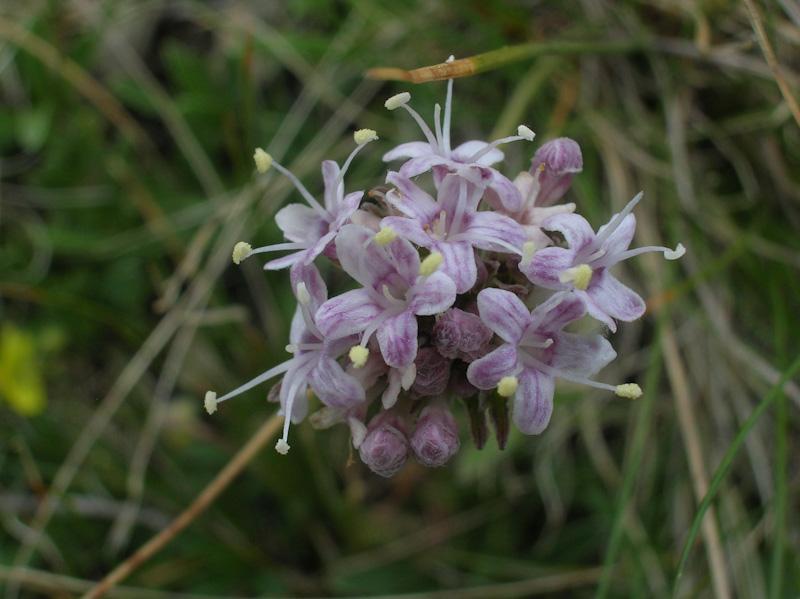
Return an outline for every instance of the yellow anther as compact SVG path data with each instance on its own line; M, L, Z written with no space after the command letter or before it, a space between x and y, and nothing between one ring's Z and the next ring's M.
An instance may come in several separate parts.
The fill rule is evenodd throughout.
M261 148L256 148L253 156L257 171L262 174L268 171L272 165L273 161L272 156Z
M385 246L389 244L397 238L397 234L395 230L390 227L382 227L374 237L375 242L380 246Z
M286 455L289 451L290 447L288 443L284 439L280 439L275 446L276 451L282 455Z
M533 141L535 137L535 133L528 127L524 125L519 125L517 131L518 135L528 141Z
M386 109L392 111L409 102L411 98L410 92L402 92L391 97L386 100L384 105Z
M207 391L204 400L204 406L206 411L210 415L216 412L217 408L217 394L212 391Z
M536 250L536 244L532 241L528 241L523 244L522 249L522 257L520 262L520 266L524 267L529 265L533 258L534 254Z
M236 243L233 249L232 254L232 259L235 264L240 264L242 260L246 259L249 255L252 249L252 246L246 242L241 241Z
M378 136L375 130L369 129L360 129L355 131L353 136L354 140L357 145L362 145L378 139Z
M355 345L350 348L348 356L354 368L362 368L366 363L369 356L369 351L366 347L359 345Z
M572 283L577 290L586 290L590 284L593 272L590 266L586 264L580 264L580 265L567 269L558 277L562 283Z
M430 254L420 263L419 274L423 276L428 276L434 273L439 268L443 261L443 255L439 252L435 251Z
M518 386L518 380L516 376L504 376L499 382L497 386L497 391L500 396L508 398L514 395L517 390Z
M642 389L638 384L632 383L624 383L616 386L615 393L618 397L634 400L639 398L642 394Z

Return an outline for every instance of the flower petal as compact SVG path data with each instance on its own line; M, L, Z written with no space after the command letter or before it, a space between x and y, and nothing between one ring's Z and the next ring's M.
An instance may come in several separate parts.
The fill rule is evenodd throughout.
M456 286L452 279L442 272L436 272L426 277L419 277L415 285L408 291L407 298L409 302L409 310L413 313L419 315L434 315L445 311L455 302L456 294Z
M372 299L367 290L363 289L356 289L332 298L323 303L316 314L315 321L318 327L325 337L329 337L334 339L343 337L363 331L372 322L383 313L383 308Z
M489 169L491 172L491 179L488 184L484 198L490 205L496 209L501 209L507 212L516 213L522 209L523 199L519 191L512 181L507 178L494 169Z
M383 155L382 160L385 162L389 162L401 158L414 158L434 153L429 143L416 141L417 142L407 142L399 145Z
M322 355L311 373L309 383L315 393L323 403L330 407L351 408L363 402L365 398L365 392L360 383L352 376L346 373L338 362L330 357Z
M407 287L413 286L418 276L420 265L419 253L409 241L399 236L384 248L394 269L405 282Z
M305 256L303 262L304 264L308 265L312 264L315 259L327 249L329 245L333 243L336 236L336 232L332 231L320 237L312 246L305 250Z
M394 268L384 252L373 246L374 232L360 225L349 224L342 227L336 238L336 252L343 269L360 284L366 287L373 287L381 281L386 280L389 275L394 272Z
M617 355L610 342L600 335L580 335L563 332L554 337L555 342L552 348L552 356L550 364L553 368L581 378L591 377L611 362Z
M520 269L530 281L537 285L550 289L565 289L569 287L560 281L559 276L564 270L573 266L575 254L572 250L558 247L548 247L537 251L530 262L526 264L520 263Z
M421 156L417 158L413 158L402 165L399 170L400 174L405 177L415 177L430 170L434 166L441 164L445 164L449 162L448 160L434 154L428 154L430 155Z
M615 319L627 322L635 320L643 315L646 307L642 298L634 291L622 283L606 270L596 271L586 293L595 305L606 314Z
M553 399L555 382L552 377L531 368L526 368L518 376L519 384L514 398L512 415L514 423L522 433L532 435L539 434L544 431L550 420L553 409Z
M363 191L354 191L344 196L341 201L330 209L335 218L333 229L338 230L347 223L352 215L358 208L364 193Z
M472 140L463 143L456 147L451 153L451 158L456 161L464 163L469 163L469 158L490 144L486 142L478 140ZM477 164L488 166L503 160L504 154L501 150L494 148L477 160Z
M587 311L585 301L580 294L569 292L559 292L535 308L531 316L531 326L541 333L548 334L557 333L568 324L583 317Z
M409 218L397 216L390 216L381 219L381 227L390 227L401 237L406 239L419 246L424 247L430 247L432 240L431 236L422 228L419 220L413 218Z
M511 344L504 344L486 355L472 362L467 369L467 378L471 384L480 389L486 390L495 388L503 377L516 374L518 367L518 359L516 347Z
M308 255L308 250L300 250L272 260L263 265L264 270L280 270L294 265L300 263L304 263Z
M396 368L405 367L413 363L417 353L417 319L409 309L397 315L389 318L377 329L376 334L381 352L387 365Z
M287 205L277 212L275 216L275 221L288 240L296 242L314 242L328 230L328 224L318 213L308 206L296 203Z
M555 215L543 221L543 228L560 232L566 240L571 250L578 252L589 244L594 241L595 235L593 229L586 219L579 215L572 213L564 213Z
M488 288L481 291L477 297L478 310L482 321L506 342L517 344L521 338L524 331L531 321L531 314L519 297L509 291L493 288Z
M340 169L337 163L331 160L326 160L321 163L321 168L324 186L324 200L325 208L329 211L334 211L338 202L338 198L342 196L344 188L343 181L339 181L338 187L336 184L340 173Z
M504 252L509 252L508 244L520 249L527 239L526 231L518 222L507 216L495 212L483 211L472 214L464 234L471 238L474 247L491 251Z
M310 307L312 315L327 299L327 288L317 268L312 265L297 264L290 270L290 279L293 292L296 292L298 284L302 282L305 286L311 298L311 303Z
M636 223L636 218L634 214L630 212L622 221L614 231L609 236L602 247L606 250L606 255L611 256L623 252L628 249L635 233ZM598 236L609 226L605 224L598 231Z
M389 172L385 181L394 186L399 193L387 193L386 198L391 205L402 213L419 220L425 224L437 216L437 205L434 199L426 192L416 185L407 177L402 176L396 172Z
M474 249L470 243L466 241L460 242L436 242L431 249L442 254L443 260L439 270L453 280L458 294L467 292L475 285L477 278L477 268Z

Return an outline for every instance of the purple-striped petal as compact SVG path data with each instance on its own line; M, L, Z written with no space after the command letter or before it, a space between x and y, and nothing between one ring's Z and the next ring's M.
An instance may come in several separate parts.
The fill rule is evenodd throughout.
M531 315L531 326L535 327L537 331L544 333L557 333L568 324L583 317L587 311L586 305L582 296L576 293L560 292L535 308Z
M595 271L591 284L586 292L589 297L596 306L607 315L615 319L627 322L635 320L643 315L646 307L642 298L634 291L622 283L606 270Z
M519 385L514 398L512 417L515 424L519 430L525 434L533 435L542 433L549 423L553 409L553 399L555 384L554 379L550 376L530 368L526 368L518 376Z
M520 269L530 281L537 285L550 289L565 289L569 286L560 282L559 275L565 270L573 266L575 254L572 250L558 247L548 247L537 251L530 262L526 264L520 263Z
M343 183L341 180L337 186L336 184L341 170L336 162L331 160L324 160L321 165L324 188L324 203L326 209L333 212L336 208L338 202L338 198L343 194Z
M317 312L315 318L316 324L325 337L339 338L361 332L370 324L383 313L383 308L373 300L366 289L356 289L332 298L323 303Z
M344 196L340 202L331 209L335 219L333 228L337 230L346 224L352 215L358 208L364 193L363 191L354 191Z
M311 298L311 305L309 306L312 314L316 312L319 308L327 299L327 288L317 268L312 265L297 264L290 270L290 279L293 292L296 292L298 284L303 282Z
M333 231L322 236L310 247L305 252L305 256L303 262L304 264L309 265L333 243L337 233Z
M296 203L287 205L277 212L275 219L278 226L282 231L286 239L295 242L307 242L312 243L328 231L328 224L318 213L308 206Z
M467 369L467 378L471 384L480 389L486 390L495 388L503 377L515 375L519 369L517 351L515 346L511 344L504 344L486 355L472 362Z
M398 237L385 247L387 253L390 261L398 275L403 279L408 287L411 287L415 282L419 273L420 264L419 253L410 242L405 239Z
M599 335L580 335L563 332L554 337L555 342L552 348L552 357L549 365L556 369L578 377L587 378L593 376L608 364L616 357L616 353L608 340Z
M371 245L374 232L362 226L350 224L343 226L336 238L336 252L343 269L360 284L366 287L374 287L394 272L394 267L383 252Z
M409 311L414 314L426 316L438 314L445 311L455 302L456 294L456 286L452 279L445 274L437 271L426 277L419 277L415 285L408 291L407 298Z
M510 213L516 213L522 209L523 201L522 195L512 181L493 169L489 169L491 172L491 179L488 184L484 198L494 209L501 209Z
M474 247L491 251L504 252L509 252L508 244L520 249L527 239L526 231L518 222L507 216L495 212L483 211L473 213L464 234L470 238Z
M442 253L443 261L439 270L453 280L458 294L467 292L475 285L477 278L477 268L474 249L468 241L461 242L439 242L434 244L431 249Z
M514 344L518 343L531 320L531 314L523 302L515 294L508 291L494 288L488 288L481 291L477 297L478 310L482 321L491 329L504 340Z
M437 205L434 199L426 192L416 185L409 179L396 172L389 172L385 181L394 186L399 193L387 193L386 199L394 208L410 217L416 218L425 224L437 216Z
M406 367L414 361L417 351L417 319L411 311L407 310L395 316L388 318L377 330L376 334L381 352L387 365L396 368Z
M456 147L451 153L451 158L456 161L464 163L468 163L470 158L475 154L489 145L486 141L472 140L463 143ZM501 150L494 148L477 160L477 164L485 166L489 166L503 160L504 154Z
M382 160L385 162L389 162L401 158L414 158L426 155L432 153L432 149L429 143L416 141L418 142L407 142L399 145L383 155Z
M337 361L328 356L321 356L311 373L309 383L315 393L326 406L341 408L351 408L363 402L365 398L365 392L360 383L352 376L346 373Z
M401 237L406 239L419 246L424 247L429 247L432 241L431 235L422 228L419 220L413 218L409 218L397 216L390 216L381 219L381 227L390 227Z
M571 250L578 252L589 244L595 239L595 234L591 226L586 219L579 215L572 213L557 214L547 219L543 222L543 228L560 232L566 240Z
M635 233L636 223L636 219L634 214L630 212L622 221L614 231L609 235L608 239L604 242L603 247L606 251L606 255L613 256L628 249ZM606 229L608 225L603 225L598 231L598 236Z
M434 166L442 164L446 164L450 161L435 154L428 154L417 158L413 158L402 165L399 170L400 174L405 177L415 177L430 170Z

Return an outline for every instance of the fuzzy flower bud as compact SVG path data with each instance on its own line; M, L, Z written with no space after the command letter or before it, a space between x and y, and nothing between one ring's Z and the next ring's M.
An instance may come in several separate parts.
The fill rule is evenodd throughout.
M538 177L539 189L536 201L537 206L542 207L551 205L561 198L570 187L574 174L582 171L583 166L582 155L579 145L572 139L564 137L547 142L538 149L533 158L530 172L534 177Z
M421 414L411 439L411 446L418 461L428 467L439 467L445 465L458 451L460 447L457 424L450 410L443 406L434 404L425 408Z
M359 447L359 454L362 460L372 471L381 476L388 478L396 474L404 465L408 455L409 445L405 430L405 425L400 418L390 412L384 412L380 413L371 420L364 438Z
M450 361L444 357L433 347L425 347L419 349L415 360L416 370L416 377L411 388L413 392L420 396L432 396L441 395L445 390L448 383L450 371Z
M439 353L448 358L457 358L470 362L484 354L488 344L492 337L492 332L481 320L477 315L454 308L444 313L438 320L433 329L433 342Z

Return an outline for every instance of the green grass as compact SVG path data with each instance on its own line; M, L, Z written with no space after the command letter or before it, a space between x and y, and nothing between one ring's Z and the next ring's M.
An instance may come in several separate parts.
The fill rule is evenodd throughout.
M650 314L610 337L621 358L601 378L639 381L646 394L634 405L568 385L559 386L552 426L538 438L512 432L504 452L491 437L481 452L469 445L466 413L460 412L463 450L449 468L433 471L410 465L390 482L375 478L351 455L345 430L314 431L308 422L296 427L290 456L263 451L205 514L127 580L121 596L166 596L170 591L209 596L421 596L434 591L452 596L702 597L719 595L719 576L736 597L794 597L800 593L797 453L799 393L794 369L800 349L800 242L800 134L758 45L745 6L723 0L673 3L449 2L259 2L21 3L0 7L0 590L25 596L73 596L104 575L180 512L274 410L263 389L251 391L209 419L201 408L205 389L227 390L282 359L293 303L285 272L264 273L257 264L230 265L230 248L239 238L267 244L280 238L271 216L294 195L282 179L253 177L252 148L263 145L298 174L313 193L320 189L319 160L346 156L354 128L375 128L382 138L353 164L347 187L368 189L383 183L382 151L417 134L410 119L383 111L383 99L411 85L365 81L361 73L373 66L415 67L531 42L538 50L455 84L454 138L506 135L523 121L543 140L565 134L580 142L586 166L569 195L593 224L600 224L642 188L637 242L684 243L689 252L679 263L642 259L623 268L622 277L648 298ZM791 89L798 94L800 27L779 2L758 6ZM10 571L47 490L62 494L22 584L11 582ZM23 387L19 364L46 389L46 409L36 416L23 415L8 396ZM442 82L411 87L415 107L428 116L445 95ZM507 173L527 167L532 150L519 145L507 150ZM645 39L659 42L610 54L584 51ZM702 531L701 518L711 506L719 544ZM691 468L704 470L708 496L698 496ZM534 56L542 47L583 50ZM724 568L714 573L708 557L716 551ZM781 372L793 383L779 393Z

